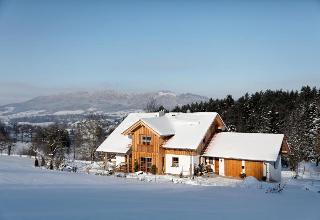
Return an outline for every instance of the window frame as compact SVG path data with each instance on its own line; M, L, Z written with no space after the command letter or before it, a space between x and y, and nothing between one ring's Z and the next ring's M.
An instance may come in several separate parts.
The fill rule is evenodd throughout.
M171 167L179 167L179 157L172 157L172 160Z
M151 145L152 139L153 138L149 135L140 135L140 144L143 145Z

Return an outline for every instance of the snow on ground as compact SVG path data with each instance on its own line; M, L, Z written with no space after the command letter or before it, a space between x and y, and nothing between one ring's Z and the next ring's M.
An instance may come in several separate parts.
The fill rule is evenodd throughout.
M46 115L46 110L31 110L29 111L21 112L13 114L7 115L8 118L11 119L24 117L28 117L37 116Z
M301 162L300 164L299 162L298 171L300 176L304 179L315 179L320 180L320 166L317 167L315 164L316 163Z
M30 142L21 142L19 141L15 143L12 146L11 151L11 155L19 155L24 153L24 151L26 151L30 148L31 144ZM6 155L8 154L7 149L6 147L4 150L0 152L0 155Z
M18 125L28 125L42 127L47 127L51 125L55 124L55 122L43 122L39 123L25 122L18 122Z
M6 107L3 109L6 109L1 111L0 109L0 116L10 113L14 110L14 107Z
M163 176L162 180L168 177L169 181L141 181L133 173L131 178L118 178L114 176L103 176L81 173L73 173L58 171L53 171L33 167L33 158L0 156L0 220L59 219L82 219L86 220L113 219L205 219L291 219L319 220L319 212L320 194L316 190L320 190L320 182L312 179L314 190L308 190L302 187L306 184L311 184L310 180L291 179L290 172L286 172L285 178L286 186L282 193L265 193L264 187L256 188L258 182L252 178L225 186L212 186L180 184L170 181L171 176ZM211 178L209 182L236 182L230 178ZM249 187L240 187L246 184Z
M55 115L69 115L78 114L82 114L86 112L83 110L65 110L63 111L58 111L52 114Z

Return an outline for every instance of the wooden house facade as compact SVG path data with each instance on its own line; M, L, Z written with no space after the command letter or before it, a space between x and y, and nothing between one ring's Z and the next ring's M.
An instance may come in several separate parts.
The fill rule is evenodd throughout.
M200 164L204 165L215 174L223 176L228 176L239 178L245 174L247 176L253 176L260 180L279 181L278 174L281 169L281 160L280 153L288 153L288 148L283 135L263 134L249 134L225 132L226 127L219 114L211 112L209 113L169 113L165 114L149 113L136 113L130 114L97 150L109 153L116 153L116 157L119 163L115 165L125 166L127 172L133 172L137 170L150 173L155 171L158 174L189 175L193 175L195 167ZM262 145L260 141L265 141Z

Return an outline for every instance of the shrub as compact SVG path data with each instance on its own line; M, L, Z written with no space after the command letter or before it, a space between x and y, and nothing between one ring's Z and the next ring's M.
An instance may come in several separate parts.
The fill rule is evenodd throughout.
M139 165L137 161L135 161L134 164L134 172L138 172L139 170Z
M42 157L41 160L41 167L45 166L46 165L44 157Z
M151 173L155 175L156 175L157 171L156 165L152 165L151 168Z

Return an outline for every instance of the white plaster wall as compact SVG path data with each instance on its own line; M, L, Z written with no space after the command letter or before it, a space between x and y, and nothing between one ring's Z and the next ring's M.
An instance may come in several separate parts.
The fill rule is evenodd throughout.
M115 162L117 167L120 163L124 163L125 161L125 156L121 155L116 155L115 158Z
M224 172L224 158L219 158L219 175L224 176L225 175Z
M280 182L281 180L281 157L279 154L277 160L274 164L274 162L268 162L267 165L269 173L269 181L273 181Z
M192 156L182 155L166 154L165 159L165 170L167 174L174 174L178 175L182 172L183 175L190 175L190 164L192 164L192 168L191 172L193 173L194 165L198 165L199 163L199 156ZM179 166L177 167L172 167L172 157L178 157L179 159Z
M242 169L242 173L244 173L245 175L245 160L242 160L242 165L244 168Z

